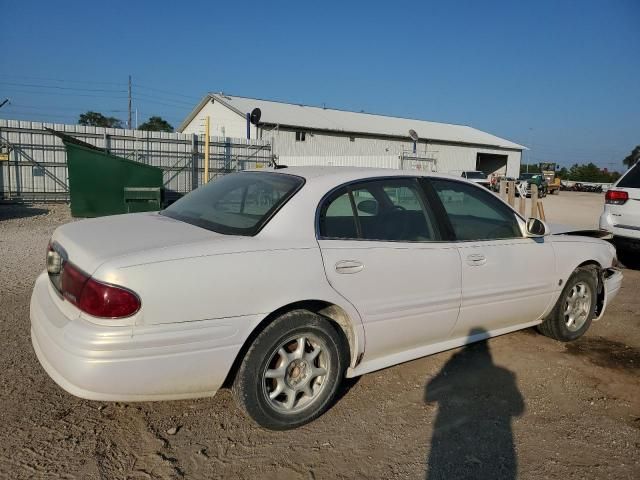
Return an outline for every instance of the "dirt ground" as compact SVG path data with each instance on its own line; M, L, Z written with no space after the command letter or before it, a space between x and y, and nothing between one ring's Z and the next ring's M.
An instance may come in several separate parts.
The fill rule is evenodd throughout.
M86 479L209 478L314 479L337 478L455 478L463 472L466 478L577 479L640 479L640 270L627 269L621 293L605 315L582 339L566 346L528 330L492 339L484 344L449 351L367 375L346 385L337 404L319 420L297 430L277 433L261 430L239 412L226 389L212 397L198 400L131 404L85 401L67 394L44 373L32 350L29 335L29 300L34 280L43 267L46 244L55 227L70 220L67 206L0 207L0 335L4 342L0 352L0 478L71 478ZM601 195L564 193L546 202L548 220L565 223L578 218L595 226L602 203ZM502 469L482 461L487 453L501 458Z

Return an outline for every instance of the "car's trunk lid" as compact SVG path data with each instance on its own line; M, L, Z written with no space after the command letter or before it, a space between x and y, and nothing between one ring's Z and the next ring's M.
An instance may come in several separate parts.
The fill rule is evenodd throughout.
M57 229L51 240L64 250L69 261L88 274L92 274L105 261L138 252L209 240L228 238L226 236L161 215L156 212L119 215L69 223Z

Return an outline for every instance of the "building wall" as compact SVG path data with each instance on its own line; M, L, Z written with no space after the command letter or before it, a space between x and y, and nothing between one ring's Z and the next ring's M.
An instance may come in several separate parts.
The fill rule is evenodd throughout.
M413 151L413 142L409 140L382 138L322 132L305 132L305 141L296 141L296 131L287 129L261 129L261 137L272 144L272 150L279 158L281 163L287 164L287 159L291 159L293 165L311 164L316 165L321 164L387 167L388 168L401 168L400 158L403 153L411 156ZM497 171L496 173L515 177L519 175L521 151L472 146L419 141L416 150L417 157L434 159L436 170L443 173L460 173L465 170L476 170L477 153L485 153L507 155L507 171ZM366 164L369 156L370 163Z
M281 163L295 165L315 165L319 164L385 166L389 168L403 168L400 159L403 152L412 155L413 143L410 139L402 139L343 134L332 132L317 132L305 131L305 141L296 141L296 130L288 127L266 127L258 128L252 125L251 138L260 138L272 144L272 153L277 154ZM520 168L521 154L519 150L500 149L458 144L445 144L420 140L417 146L417 157L435 159L435 169L440 172L457 174L465 170L476 170L477 153L484 153L508 155L506 175L517 178ZM204 134L204 118L209 115L211 136L246 137L246 119L218 102L209 101L186 127L184 133Z
M181 133L190 134L204 135L205 125L205 117L209 116L210 120L210 135L213 136L237 138L246 138L246 119L227 107L218 102L210 100L205 105ZM251 125L251 135L252 139L257 138L258 132L257 127Z

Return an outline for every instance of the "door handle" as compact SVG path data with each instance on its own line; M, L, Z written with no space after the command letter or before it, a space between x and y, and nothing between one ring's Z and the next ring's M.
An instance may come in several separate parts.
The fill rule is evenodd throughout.
M364 264L358 261L347 260L343 260L337 262L335 266L335 272L343 274L350 274L357 273L363 270Z
M480 266L486 264L487 259L486 258L483 254L471 254L467 256L466 260L468 265L473 266Z

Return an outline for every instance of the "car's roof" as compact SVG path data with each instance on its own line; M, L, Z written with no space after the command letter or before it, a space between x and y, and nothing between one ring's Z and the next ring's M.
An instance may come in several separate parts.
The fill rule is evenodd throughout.
M418 170L404 170L384 168L361 167L339 166L293 166L279 169L268 168L256 169L249 171L268 172L272 172L298 176L310 180L322 178L329 181L329 176L337 182L363 178L399 176L416 176L453 177L450 175Z

